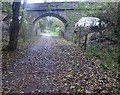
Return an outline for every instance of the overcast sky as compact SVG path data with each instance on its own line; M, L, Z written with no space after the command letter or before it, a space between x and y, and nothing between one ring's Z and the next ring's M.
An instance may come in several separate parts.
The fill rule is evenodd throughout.
M59 2L72 1L80 1L78 0L29 0L26 2L31 3L42 3L46 1L49 2ZM85 1L86 0L84 0L84 1Z
M67 2L74 1L86 1L99 2L108 2L108 1L112 2L116 2L120 1L120 0L27 0L28 3L42 3L46 1L49 2L62 2L69 1Z

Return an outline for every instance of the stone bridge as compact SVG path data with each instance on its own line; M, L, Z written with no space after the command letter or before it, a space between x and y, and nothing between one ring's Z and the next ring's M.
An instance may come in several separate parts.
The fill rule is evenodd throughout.
M80 3L78 2L52 2L50 3L40 3L24 4L27 11L28 16L29 20L30 18L31 24L33 27L37 21L42 18L48 16L56 17L57 18L63 22L65 26L65 29L64 34L65 38L68 38L68 36L70 37L73 32L74 28L74 26L75 22L76 22L81 18L81 14L84 10L79 9L81 10L79 10L78 6L80 6ZM92 6L96 5L95 4L94 5L91 1ZM90 4L90 3L91 2L87 3Z
M50 3L40 3L26 4L26 7L25 5L28 15L29 13L32 17L33 18L32 21L34 23L41 18L47 16L52 16L57 18L63 22L63 23L68 24L68 21L67 23L69 16L68 18L68 14L66 14L66 11L72 11L74 15L74 11L78 9L77 8L78 2L52 2Z
M27 11L27 13L29 17L28 17L30 20L32 25L34 26L35 23L40 19L44 17L49 16L55 17L62 21L63 22L65 26L65 30L64 35L67 36L73 32L74 22L75 22L79 19L75 19L77 20L73 22L71 22L71 18L72 20L74 16L74 19L77 15L80 19L80 12L77 8L77 7L79 3L77 2L53 2L49 3L39 3L27 4L26 2L25 7Z

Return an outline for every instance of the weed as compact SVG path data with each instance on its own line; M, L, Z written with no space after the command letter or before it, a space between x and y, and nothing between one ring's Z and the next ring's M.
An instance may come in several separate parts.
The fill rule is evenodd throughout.
M85 54L87 58L91 58L92 60L92 58L96 60L100 60L99 63L96 64L99 64L100 67L104 69L108 69L112 67L112 66L116 66L114 67L118 66L116 65L117 63L117 59L119 55L119 51L118 47L115 47L111 45L106 48L100 45L91 45L93 46L88 46L90 47L86 49Z

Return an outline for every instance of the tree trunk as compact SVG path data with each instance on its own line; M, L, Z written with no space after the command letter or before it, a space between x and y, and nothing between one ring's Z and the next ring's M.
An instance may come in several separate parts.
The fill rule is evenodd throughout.
M13 2L12 9L13 12L12 21L10 28L10 40L8 45L8 49L13 51L14 50L17 48L18 37L19 33L19 14L21 2Z
M120 48L120 34L120 32L119 34L120 30L120 2L118 2L118 16L117 20L118 26L118 44ZM118 65L120 62L120 54L119 53L118 60ZM119 49L118 53L119 51L120 52L120 51L120 49Z

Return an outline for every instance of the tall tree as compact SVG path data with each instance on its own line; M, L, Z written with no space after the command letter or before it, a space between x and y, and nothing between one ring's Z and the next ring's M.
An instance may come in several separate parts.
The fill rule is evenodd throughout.
M10 30L10 40L8 45L8 49L13 51L14 50L17 48L18 37L19 31L19 14L21 2L21 0L19 0L19 2L15 2L15 0L12 5L12 14L13 12L12 16L12 20ZM18 1L18 0L17 0L17 1Z

